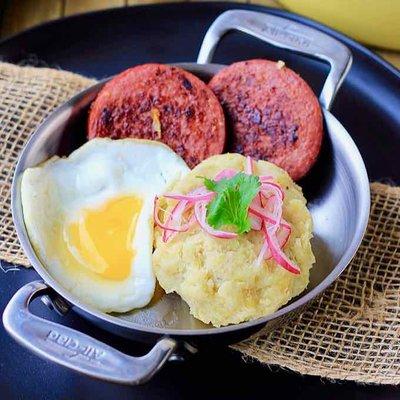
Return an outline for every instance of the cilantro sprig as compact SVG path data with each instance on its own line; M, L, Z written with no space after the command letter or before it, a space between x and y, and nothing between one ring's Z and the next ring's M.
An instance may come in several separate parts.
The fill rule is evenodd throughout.
M208 224L214 228L218 229L223 226L234 226L238 234L249 232L251 228L248 212L249 207L252 201L259 191L260 183L258 176L250 175L239 172L234 177L222 179L218 182L208 178L203 178L205 186L207 189L216 193L216 195L213 199L207 206L207 213L206 215Z

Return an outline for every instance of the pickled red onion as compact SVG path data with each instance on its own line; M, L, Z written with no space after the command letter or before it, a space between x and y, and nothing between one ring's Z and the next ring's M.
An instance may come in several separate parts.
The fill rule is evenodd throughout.
M265 233L266 241L271 252L272 258L280 265L285 269L294 274L300 274L301 270L297 265L288 259L288 258L282 250L279 245L277 239L275 235L270 235L267 228Z
M262 224L262 220L259 216L255 215L250 215L249 218L250 218L251 228L258 231L261 230ZM254 173L254 162L251 157L247 156L246 158L245 173L249 175L253 175ZM256 206L261 206L261 196L259 192L254 199L253 202Z
M267 220L265 221L272 224L276 224L280 221L277 219L270 213L264 208L253 202L250 206L249 208L249 212L254 215L261 219Z
M289 224L285 223L281 223L276 233L276 237L280 248L283 249L289 239L291 232L291 228ZM270 252L268 244L265 239L264 241L267 245L268 250L264 254L264 258L265 260L269 260L272 256L271 252Z
M282 250L288 241L291 234L291 226L282 217L283 200L285 194L280 185L273 181L273 176L263 175L259 177L261 185L249 208L249 217L252 229L263 232L264 238L262 247L256 261L257 265L271 258L282 267L292 273L297 274L301 272L299 267L288 258ZM156 204L158 198L156 198L154 212L154 221L163 231L163 241L165 242L178 233L188 231L196 221L205 232L214 237L226 239L232 239L238 237L237 233L214 229L207 222L206 214L207 210L206 206L216 194L201 187L186 194L178 194L168 193L163 196L178 201L164 223L160 221ZM223 169L215 177L215 181L232 178L238 173L232 169ZM245 174L254 175L254 163L251 157L246 157ZM183 214L193 208L194 212L187 223L182 224Z
M263 182L268 183L270 182L270 181L274 179L275 178L271 175L260 175L259 178L260 182L265 183Z
M217 181L217 182L223 179L229 179L236 175L237 173L237 171L232 169L225 169L221 171L215 176L215 181Z
M285 195L282 189L278 184L271 182L261 182L261 193L262 193L264 197L270 197L268 196L272 193L268 193L268 191L273 193L274 194L278 193L282 201L283 200L284 200Z
M236 233L219 230L216 230L209 225L206 221L206 204L203 202L199 202L195 204L194 209L195 216L198 223L204 231L213 236L218 238L229 239L236 238L237 234Z
M178 232L183 232L184 228L176 226L172 227L173 226L167 225L170 219L169 217L166 223L161 222L158 215L158 211L157 204L158 196L156 196L155 199L153 216L155 224L161 228L165 230L168 230ZM170 215L171 219L175 219L176 218L172 217L174 210L176 211L178 204L173 210Z
M207 191L195 194L180 195L182 194L172 194L168 193L163 195L163 197L182 201L186 201L190 203L194 203L198 201L209 201L215 196L214 192Z
M251 227L253 230L260 231L261 229L261 220L260 218L256 216L251 216L250 214L249 218L250 218Z
M253 175L254 173L254 164L252 158L249 156L246 157L245 173L248 175Z
M161 222L158 215L159 211L157 207L157 202L158 198L156 195L154 203L153 217L156 225L163 229L163 233L162 238L163 242L166 242L174 235L179 232L184 232L188 231L195 221L193 215L186 224L180 225L179 224L185 211L186 211L193 206L186 201L178 202L172 210L167 219L165 223Z

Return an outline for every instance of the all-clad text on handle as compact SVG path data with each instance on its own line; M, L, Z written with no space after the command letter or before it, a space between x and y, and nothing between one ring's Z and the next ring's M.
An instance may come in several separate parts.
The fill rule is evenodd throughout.
M49 290L48 286L42 281L36 281L28 284L19 289L5 308L3 315L3 324L8 333L21 344L40 356L76 371L92 377L113 382L134 385L145 382L153 376L171 355L176 346L176 342L169 338L164 338L157 342L149 353L141 357L133 357L125 354L87 335L69 328L38 317L30 313L29 304L33 299Z
M284 18L258 12L242 10L230 10L220 15L211 25L204 38L198 57L197 62L201 64L211 63L216 48L221 38L229 31L236 30L248 34L273 45L324 60L330 64L331 68L320 95L320 104L328 111L340 86L348 72L352 61L350 50L340 42L332 37L316 29Z

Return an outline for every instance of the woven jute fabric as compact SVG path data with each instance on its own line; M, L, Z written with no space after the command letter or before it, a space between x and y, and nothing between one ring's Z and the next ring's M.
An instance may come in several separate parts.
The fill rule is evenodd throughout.
M362 243L356 255L351 263L335 283L330 286L318 299L288 323L270 333L261 333L233 347L249 358L253 358L263 363L291 369L304 374L316 375L332 379L351 380L368 383L400 384L400 187L396 188L374 182L371 186L371 213L368 227Z
M20 246L14 229L10 212L11 195L10 195L12 178L18 156L26 141L46 116L58 106L86 87L90 86L95 81L72 73L46 68L22 67L0 62L0 256L2 260L12 263L28 266L29 263Z
M255 336L232 347L244 354L246 359L256 359L262 363L288 368L303 374L317 375L332 379L344 379L362 382L395 384L400 382L400 189L374 182L371 186L372 205L369 225L363 242L353 261L337 281L328 288L320 297L281 327L270 333L262 331ZM41 121L56 107L77 92L95 82L72 73L44 68L20 67L0 62L0 260L27 266L28 262L21 249L13 226L10 209L10 192L12 176L18 156L24 144Z

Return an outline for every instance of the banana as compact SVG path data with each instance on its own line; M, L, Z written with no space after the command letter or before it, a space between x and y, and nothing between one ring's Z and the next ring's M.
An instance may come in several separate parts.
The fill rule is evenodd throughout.
M279 0L280 4L289 10L316 20L344 33L353 38L366 44L387 49L400 50L400 0L302 0Z

